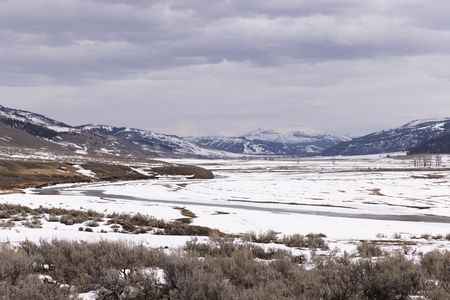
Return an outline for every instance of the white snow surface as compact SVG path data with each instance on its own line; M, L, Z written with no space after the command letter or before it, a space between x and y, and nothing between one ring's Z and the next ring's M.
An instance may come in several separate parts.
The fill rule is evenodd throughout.
M158 180L57 186L60 195L51 196L29 193L22 195L1 195L0 201L36 207L40 205L78 209L80 208L111 212L140 212L160 218L172 220L180 217L179 212L172 208L182 206L194 212L199 217L194 220L194 224L208 226L232 233L254 231L258 232L272 229L284 233L323 233L330 237L338 239L365 239L374 238L380 233L389 236L395 233L421 234L425 233L438 234L450 234L450 224L446 222L437 222L426 220L427 214L446 218L450 216L449 185L449 171L402 170L411 166L412 161L371 156L366 158L309 159L273 161L209 160L176 160L185 163L196 163L213 170L216 176L214 180L196 180L173 177L165 177ZM378 168L390 168L386 173ZM443 167L449 163L446 156Z
M78 173L84 176L93 178L96 177L96 174L90 170L85 169L80 165L75 165L73 166L77 169L77 173Z
M34 190L27 190L25 194L0 195L0 202L21 204L32 207L59 207L71 209L90 209L107 213L114 212L143 213L167 220L172 220L182 217L177 207L185 207L196 214L193 224L211 227L230 233L277 231L283 234L325 233L331 241L366 239L375 239L381 234L390 237L397 233L407 236L429 233L433 235L450 233L450 201L448 197L450 189L450 157L444 156L442 168L435 170L413 169L414 162L408 159L397 159L376 155L364 157L314 158L291 160L170 160L174 162L199 165L212 170L217 177L212 180L195 180L177 177L166 177L155 180L107 183L81 184L73 185L69 184L45 188L57 191L55 195L36 194ZM15 228L2 231L0 240L16 241L26 239L53 238L84 239L92 241L102 239L127 239L147 243L154 246L181 245L191 238L145 235L129 235L109 232L105 234L84 232L77 232L78 226L71 227L46 223L42 229Z

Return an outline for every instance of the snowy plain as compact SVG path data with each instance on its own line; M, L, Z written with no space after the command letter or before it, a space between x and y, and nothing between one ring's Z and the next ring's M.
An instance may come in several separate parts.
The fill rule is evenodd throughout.
M212 227L228 233L263 232L273 229L281 234L293 234L324 233L331 244L351 241L377 239L381 236L389 238L393 236L412 237L424 234L445 235L450 233L450 157L443 157L440 167L416 168L413 159L387 157L383 155L357 157L249 160L170 160L174 163L195 164L214 171L215 180L196 180L173 176L143 181L60 185L37 190L29 189L23 194L0 195L0 202L25 205L31 207L58 207L72 209L92 210L108 213L116 212L141 213L167 220L173 220L182 217L178 208L183 206L197 215L192 224ZM0 237L4 241L19 241L24 239L61 238L93 241L103 239L125 239L154 246L175 246L184 244L191 237L179 237L93 232L77 232L78 226L44 224L42 229L17 228L2 231ZM443 242L435 247L447 247L449 243Z

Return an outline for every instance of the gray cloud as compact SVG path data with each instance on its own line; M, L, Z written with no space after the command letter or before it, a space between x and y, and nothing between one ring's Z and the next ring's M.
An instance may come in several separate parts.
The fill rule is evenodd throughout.
M286 129L302 126L357 133L399 124L412 118L440 116L450 105L446 98L450 90L448 82L449 72L445 67L450 60L450 22L446 14L450 9L449 1L401 0L384 1L330 0L303 1L295 0L248 1L232 0L154 0L150 1L90 0L10 0L0 2L0 92L2 104L36 110L73 123L101 122L142 127L175 133L236 133L258 127Z

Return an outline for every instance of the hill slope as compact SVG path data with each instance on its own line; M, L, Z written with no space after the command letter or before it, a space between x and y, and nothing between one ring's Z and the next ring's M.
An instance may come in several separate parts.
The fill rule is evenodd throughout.
M407 151L425 142L450 132L450 118L444 118L446 119L418 120L406 124L398 128L376 132L368 135L357 138L347 142L341 143L321 153L326 156L347 155L361 155Z
M38 149L74 153L81 155L134 156L167 157L223 157L233 154L204 148L174 135L167 135L145 130L107 126L88 125L75 127L32 112L0 106L0 147L4 148L11 147Z
M422 154L426 153L435 154L450 154L450 133L447 133L436 138L432 139L420 144L413 148L409 151L409 154Z
M120 140L129 142L140 151L144 153L150 153L156 156L161 156L170 155L176 157L222 157L228 156L232 155L223 151L217 151L201 147L189 141L177 136L157 133L147 130L123 127L115 127L103 125L84 125L77 128L85 131L114 138Z

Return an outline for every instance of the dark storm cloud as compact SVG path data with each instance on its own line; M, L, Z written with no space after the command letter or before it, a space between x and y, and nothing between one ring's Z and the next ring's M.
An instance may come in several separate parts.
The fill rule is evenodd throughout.
M136 126L177 133L200 133L233 132L268 126L283 129L301 126L310 126L353 132L400 124L411 118L437 116L450 107L448 103L450 73L446 67L450 61L450 2L442 0L366 0L151 0L7 0L0 2L0 78L1 104L36 110L73 123L102 122ZM86 112L86 104L93 108Z

